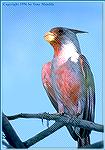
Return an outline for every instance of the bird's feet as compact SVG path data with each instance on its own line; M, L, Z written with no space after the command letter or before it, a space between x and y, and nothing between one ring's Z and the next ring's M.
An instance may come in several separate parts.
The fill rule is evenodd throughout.
M64 115L64 111L62 110L61 109L58 113L58 114L63 115Z
M75 115L78 117L82 114L79 112Z

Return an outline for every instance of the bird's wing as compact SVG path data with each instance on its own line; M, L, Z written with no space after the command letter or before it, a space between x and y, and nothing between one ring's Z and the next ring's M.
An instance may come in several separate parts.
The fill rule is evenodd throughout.
M80 55L80 64L83 76L85 83L86 90L85 91L86 102L83 114L83 119L86 120L94 122L95 112L95 87L93 75L90 68L89 64L85 56L84 55ZM82 129L81 129L81 131L84 131ZM80 132L82 133L84 132L82 132ZM89 131L88 133L90 133Z
M50 62L46 64L42 67L42 80L44 88L45 89L48 96L52 104L58 113L58 106L57 102L55 98L55 96L52 85L51 80L51 62Z
M58 105L54 95L54 90L53 92L52 86L47 85L46 87L44 84L44 87L49 98L52 104L58 113Z
M80 58L80 63L82 74L84 80L83 80L85 87L85 94L84 92L85 100L85 105L83 113L83 118L81 119L90 121L94 122L95 112L95 89L94 78L92 73L88 62L85 56L81 54L79 58ZM80 147L84 145L86 145L90 143L90 138L89 134L92 132L89 130L80 128L79 134L80 138L78 140L78 147Z

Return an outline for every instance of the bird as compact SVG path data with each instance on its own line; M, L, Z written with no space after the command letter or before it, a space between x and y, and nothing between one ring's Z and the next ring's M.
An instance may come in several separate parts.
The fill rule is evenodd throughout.
M80 47L80 45L78 39L77 34L82 33L87 33L87 32L74 29L70 29L65 27L55 27L51 29L51 30L44 34L44 39L53 47L54 53L52 60L42 66L42 82L45 90L52 104L58 113L62 115L66 114L75 116L78 118L89 121L94 122L95 114L95 88L94 77L90 67L90 65L87 59L82 53ZM69 125L66 126L70 133L72 137L78 144L78 148L80 148L90 144L90 135L91 131L89 130L77 127L73 127Z

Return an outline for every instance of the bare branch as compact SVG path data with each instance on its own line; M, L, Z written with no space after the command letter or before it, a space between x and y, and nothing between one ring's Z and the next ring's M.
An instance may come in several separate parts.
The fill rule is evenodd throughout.
M9 144L15 148L25 148L24 144L22 142L18 136L13 128L9 122L5 114L3 112L2 115L2 125L3 131L6 137L5 137Z
M88 145L82 148L90 148L88 149L93 148L103 148L104 146L104 141L99 141L101 142L97 142L93 144L89 145Z
M80 119L75 116L69 115L69 116L65 114L63 116L58 114L41 113L35 114L28 114L20 113L22 114L18 114L13 116L7 116L9 120L12 120L20 118L34 118L43 119L41 118L48 120L53 120L62 122L66 125L68 125L68 124L75 127L78 127L90 130L92 130L100 132L104 132L104 126L99 124L94 123L89 121Z
M34 118L50 120L55 120L56 122L50 127L36 135L24 142L23 143L21 142L24 146L26 148L28 148L41 140L50 135L59 129L64 126L68 127L72 126L77 127L93 130L101 132L103 132L104 128L104 127L105 126L101 125L95 123L80 119L74 116L69 116L65 114L63 116L58 114L41 113L35 114L21 114L23 113L12 116L7 116L7 117L4 115L8 121L8 119L10 120L14 120L20 118ZM85 148L97 148L95 147L99 148L103 146L102 140L101 142L99 142L92 144Z
M24 142L24 144L26 147L27 148L28 148L41 140L50 135L65 125L64 124L63 122L55 122L54 124L45 130L41 132L33 137Z
M5 146L7 147L5 148L14 148L12 146L8 144L5 140L2 140L2 144Z
M10 116L7 116L8 120L14 120L20 118L35 118L42 119L50 120L54 120L58 119L61 115L62 117L62 115L55 113L57 114L51 114L44 112L45 113L32 114L22 113Z

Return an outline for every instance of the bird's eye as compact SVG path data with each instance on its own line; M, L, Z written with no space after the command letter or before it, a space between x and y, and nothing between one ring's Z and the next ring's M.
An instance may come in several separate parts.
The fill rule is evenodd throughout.
M60 30L58 31L61 36L63 34L63 30L62 29L58 29Z

